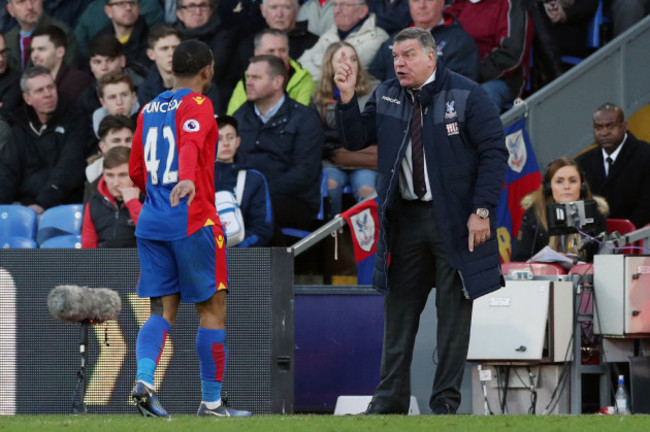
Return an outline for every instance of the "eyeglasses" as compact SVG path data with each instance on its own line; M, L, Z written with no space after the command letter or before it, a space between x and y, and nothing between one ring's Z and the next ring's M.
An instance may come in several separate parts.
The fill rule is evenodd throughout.
M133 8L137 7L138 3L137 1L116 1L118 2L111 3L107 6L114 6L120 8L126 8L128 7Z
M211 7L210 3L206 3L196 4L190 3L190 4L183 6L179 6L178 9L185 10L192 10L197 11L204 12L210 9Z
M359 6L363 3L359 2L334 2L333 5L334 9L340 8L344 9L348 9Z

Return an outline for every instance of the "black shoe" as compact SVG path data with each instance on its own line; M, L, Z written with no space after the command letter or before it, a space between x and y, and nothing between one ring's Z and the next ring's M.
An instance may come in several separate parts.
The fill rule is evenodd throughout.
M440 403L435 405L432 409L432 414L435 415L452 415L456 414L456 412L449 404L445 403Z
M138 381L132 391L132 398L137 408L142 415L146 417L161 417L168 418L169 415L160 402L155 392L147 387L143 382Z
M368 406L364 414L367 415L373 415L396 414L406 414L408 413L397 410L393 410L386 407L373 401L371 401Z

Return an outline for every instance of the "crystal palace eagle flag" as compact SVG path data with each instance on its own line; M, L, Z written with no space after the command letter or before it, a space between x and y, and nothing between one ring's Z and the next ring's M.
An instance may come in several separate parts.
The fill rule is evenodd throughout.
M526 119L523 118L503 130L506 136L506 144L509 154L507 173L497 210L497 235L502 262L509 262L515 238L519 230L524 210L521 206L521 198L539 188L541 181L541 174L526 129Z
M372 273L374 266L374 260L379 230L377 211L378 202L376 197L361 202L341 214L341 217L345 218L350 228L354 250L355 259L357 266L358 285L372 285Z

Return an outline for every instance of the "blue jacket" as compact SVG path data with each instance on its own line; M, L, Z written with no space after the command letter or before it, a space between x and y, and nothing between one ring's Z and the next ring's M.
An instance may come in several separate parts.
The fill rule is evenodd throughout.
M474 299L498 289L503 283L496 233L495 211L505 178L508 154L502 127L498 114L485 91L476 83L442 67L437 67L435 81L422 88L421 99L423 110L423 139L427 163L427 171L435 209L435 223L449 252L450 264L459 270L466 298ZM402 160L409 142L409 125L413 107L412 98L395 78L385 82L377 88L361 113L355 96L349 103L337 105L337 124L344 146L351 150L358 150L374 142L378 143L378 165L377 188L380 231L376 257L373 285L383 293L389 289L387 274L393 233L392 226L400 209L399 180ZM489 208L491 236L486 243L469 252L467 220L476 208Z
M315 216L320 207L321 158L324 140L324 135L320 120L314 110L299 103L285 95L285 100L276 114L264 125L256 115L253 102L247 102L234 113L239 125L238 130L242 143L238 151L238 157L242 167L257 169L266 177L272 199L279 195L290 196L307 203Z
M268 246L273 234L273 222L271 201L266 180L263 174L256 170L247 170L243 194L240 207L244 221L245 233L245 240L236 246L241 247ZM216 192L225 190L235 194L238 172L238 167L232 163L215 162L214 171L215 188Z

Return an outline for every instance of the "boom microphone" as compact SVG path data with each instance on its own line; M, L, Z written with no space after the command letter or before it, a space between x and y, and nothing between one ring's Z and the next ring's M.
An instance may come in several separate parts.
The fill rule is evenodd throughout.
M119 294L112 290L104 288L91 288L72 285L61 285L54 288L48 296L47 303L50 313L56 318L62 321L70 323L87 323L94 324L109 320L114 320L118 318L121 310L121 300Z

